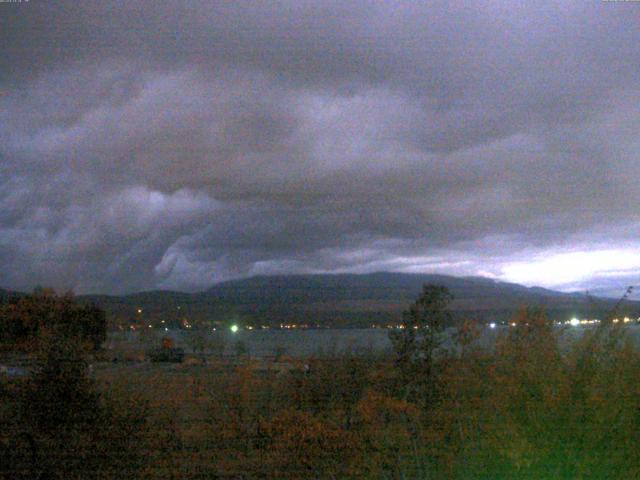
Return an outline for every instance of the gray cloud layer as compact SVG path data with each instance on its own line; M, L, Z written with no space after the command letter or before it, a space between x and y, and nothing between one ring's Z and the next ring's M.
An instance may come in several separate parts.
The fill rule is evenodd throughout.
M80 291L120 292L152 288L200 289L218 280L257 273L396 270L480 274L563 287L600 285L613 288L616 277L625 284L640 270L637 201L640 112L640 5L620 2L356 2L42 2L0 3L0 216L0 285L21 289L43 284ZM577 252L605 252L573 277L559 277L548 259L559 255L558 266ZM623 268L612 258L621 255L632 258ZM523 262L537 262L547 269L522 268Z

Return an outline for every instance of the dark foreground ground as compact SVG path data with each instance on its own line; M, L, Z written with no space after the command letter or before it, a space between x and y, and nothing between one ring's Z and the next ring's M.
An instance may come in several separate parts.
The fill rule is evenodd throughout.
M640 478L640 460L635 453L640 440L640 355L632 328L558 329L532 318L528 325L488 332L470 325L454 333L455 349L445 349L430 363L415 359L404 363L395 355L374 350L318 355L295 355L282 351L276 356L251 356L250 347L228 355L189 353L183 364L156 364L145 361L143 344L133 341L125 352L115 347L88 359L87 363L56 344L46 360L36 359L29 376L6 378L0 383L2 478L287 479L411 478L430 479L619 479Z

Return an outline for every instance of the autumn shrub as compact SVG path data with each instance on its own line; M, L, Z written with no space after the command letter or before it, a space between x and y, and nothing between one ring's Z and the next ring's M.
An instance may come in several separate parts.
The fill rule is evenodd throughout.
M407 401L390 396L377 389L372 389L365 391L358 403L356 409L358 416L357 427L355 431L358 437L362 454L361 460L353 467L353 471L358 472L357 478L419 478L428 470L426 453L424 449L426 439L422 426L422 413L418 406Z
M544 478L564 479L585 478L637 478L640 464L633 452L638 442L640 399L636 378L640 372L640 354L624 337L624 330L606 325L586 332L569 352L562 352L559 346L563 330L554 327L541 310L523 309L512 319L516 326L509 328L498 340L493 351L476 350L456 358L449 357L441 361L442 394L436 409L427 419L433 448L428 450L436 457L439 478L535 479Z
M272 479L345 478L349 473L349 468L354 458L359 458L359 446L355 440L353 432L346 431L342 426L327 418L321 418L309 412L291 408L282 410L263 424L265 443L260 457L265 476Z

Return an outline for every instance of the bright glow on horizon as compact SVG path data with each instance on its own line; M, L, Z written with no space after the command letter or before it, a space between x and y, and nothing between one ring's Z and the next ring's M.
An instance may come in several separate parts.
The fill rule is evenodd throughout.
M238 326L234 324L230 328L230 330L234 333L238 332L239 328Z
M530 261L520 261L508 263L502 268L501 279L517 283L550 287L557 287L589 279L594 277L627 274L640 270L640 253L636 250L611 250L580 251L537 256Z

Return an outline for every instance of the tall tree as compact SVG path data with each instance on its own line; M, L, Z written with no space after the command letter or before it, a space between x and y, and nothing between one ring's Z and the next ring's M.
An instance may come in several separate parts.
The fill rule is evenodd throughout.
M89 374L84 345L79 344L76 337L67 337L56 334L43 339L34 371L27 379L16 386L14 394L0 403L0 423L7 438L10 452L18 445L24 454L7 458L0 472L7 478L48 478L112 480L118 478L139 478L148 459L147 443L148 431L146 403L102 389L94 381ZM16 476L24 471L26 476ZM28 465L23 461L29 459Z
M447 287L432 285L425 285L420 296L403 315L403 324L401 329L390 332L390 337L395 355L395 365L400 374L401 389L406 397L427 403L432 399L436 383L434 366L437 352L441 346L442 340L441 336L445 326L451 323L452 317L448 307L453 298Z
M57 295L50 289L36 289L32 294L14 298L7 303L0 305L0 341L4 346L16 350L36 350L41 342L43 335L57 333L69 337L73 337L97 351L106 338L106 321L105 312L96 307L81 304L77 302L71 293Z

